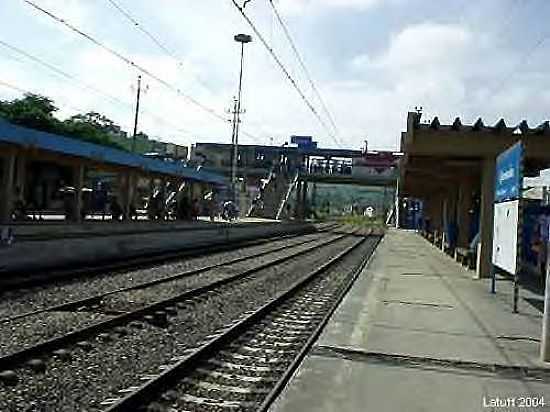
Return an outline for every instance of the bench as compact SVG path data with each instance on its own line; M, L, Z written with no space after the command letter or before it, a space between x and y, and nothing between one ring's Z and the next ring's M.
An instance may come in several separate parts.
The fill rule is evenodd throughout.
M464 266L465 266L469 269L474 269L475 267L475 255L470 249L457 247L456 249L455 247L455 259Z

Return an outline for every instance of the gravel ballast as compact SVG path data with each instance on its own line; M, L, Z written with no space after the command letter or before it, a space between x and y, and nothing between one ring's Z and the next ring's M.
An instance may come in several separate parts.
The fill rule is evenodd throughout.
M166 327L155 326L148 323L136 322L117 333L110 332L107 336L90 339L91 348L69 347L70 360L63 360L55 355L46 359L46 371L40 374L32 371L29 366L15 370L20 382L13 386L0 387L0 411L98 411L104 409L100 404L106 399L116 397L118 391L143 383L139 378L160 373L162 367L174 362L173 358L184 354L186 349L192 348L217 330L226 327L241 318L245 312L256 309L310 271L356 241L356 239L345 239L301 257L267 269L246 279L224 286L220 291L209 293L184 305L180 305L176 315L171 315Z
M306 240L323 238L324 234L315 233L288 239L277 240L259 245L247 247L227 252L216 253L194 258L188 258L142 269L120 272L114 272L63 281L56 281L48 285L5 292L0 295L0 319L15 316L76 300L141 283L172 276L176 273L190 270L208 265L220 264L232 259L256 255L286 245L290 248L295 245Z

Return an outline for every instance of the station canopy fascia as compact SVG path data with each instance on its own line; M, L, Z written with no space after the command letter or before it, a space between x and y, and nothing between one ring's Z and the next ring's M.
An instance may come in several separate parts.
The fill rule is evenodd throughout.
M0 120L0 142L28 148L32 148L69 156L73 156L102 163L139 169L142 171L180 177L188 179L222 186L228 183L223 176L210 172L189 167L180 162L171 162L154 159L116 149L63 136L19 126Z

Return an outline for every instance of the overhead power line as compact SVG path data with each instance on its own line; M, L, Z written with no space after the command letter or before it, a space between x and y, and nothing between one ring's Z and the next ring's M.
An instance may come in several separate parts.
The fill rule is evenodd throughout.
M33 55L22 49L12 45L0 39L0 45L34 62L43 67L72 82L78 83L83 88L94 92L106 98L119 105L132 106L117 97L101 90L94 86L89 84L49 63Z
M342 146L338 140L322 118L291 75L272 48L267 42L251 20L245 12L243 6L239 5L236 0L231 0L233 4L241 14L242 16L252 29L263 45L270 54L277 65L300 96L303 101L329 135L340 148Z
M327 107L308 70L301 55L298 50L288 28L277 9L273 1L274 0L268 0L277 19L282 28L285 35L295 55L313 90L322 106L323 109L333 128L336 135L338 135L338 128L335 123L334 119Z
M77 77L60 69L57 67L30 53L8 43L4 41L0 40L0 46L4 47L28 59L63 78L67 82L73 83L84 90L89 90L108 100L117 105L122 107L126 110L133 112L134 108L133 104L125 101L83 81ZM170 127L175 131L182 132L191 135L195 133L180 127L161 117L147 109L143 109L142 112L149 117ZM4 85L15 90L15 86L6 84L4 81ZM71 109L84 112L84 110L73 107ZM21 89L22 93L28 91ZM21 59L20 62L24 63Z
M493 92L495 94L500 91L501 91L505 83L513 77L528 61L538 48L542 46L550 37L550 31L539 38L533 46L520 56L518 63L514 67L511 71L504 76L498 83Z
M27 94L36 95L37 93L17 86L5 81L1 80L0 81L0 86L3 86L19 92L23 94ZM70 104L62 103L60 104L61 108L65 108L78 112L84 112L83 108L79 108ZM58 104L57 102L56 105Z
M141 65L103 43L69 23L65 20L37 5L33 1L27 0L23 0L28 4L37 10L65 26L74 32L85 38L97 46L103 49L120 60L151 78L190 102L205 111L222 121L226 122L228 120L223 116L218 114L215 110L208 107L201 103L191 96L183 92L176 86L163 79Z
M183 62L174 51L167 46L156 36L149 30L145 28L143 24L138 21L134 16L114 0L107 0L110 4L132 24L135 28L141 32L147 37L159 48L167 55L175 61L180 69L187 65ZM195 74L190 72L190 73L205 89L211 90L210 87Z

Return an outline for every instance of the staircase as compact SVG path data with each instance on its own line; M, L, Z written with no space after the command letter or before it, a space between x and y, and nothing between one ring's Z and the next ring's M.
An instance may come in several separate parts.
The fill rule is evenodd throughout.
M272 219L279 219L283 213L284 207L294 188L298 177L297 174L291 178L281 173L277 175L271 174L260 195L249 211L248 216Z

